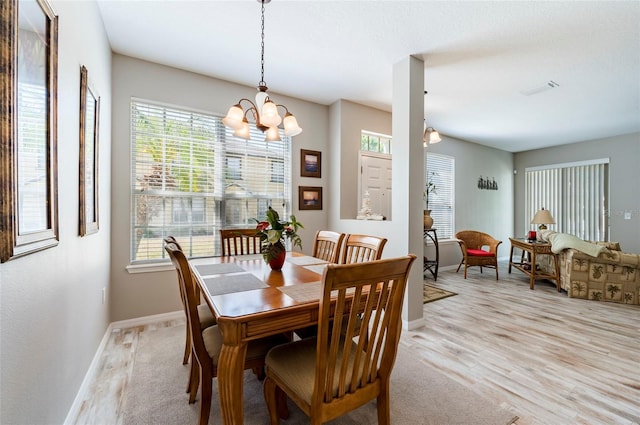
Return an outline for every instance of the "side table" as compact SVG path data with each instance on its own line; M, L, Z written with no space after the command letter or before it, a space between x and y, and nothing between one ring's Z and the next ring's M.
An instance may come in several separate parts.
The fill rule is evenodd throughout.
M435 260L431 260L424 256L423 265L423 275L428 269L434 278L434 281L437 281L438 268L439 264L439 247L436 229L432 228L428 229L423 229L423 238L427 238L432 241L435 247L436 253Z
M511 247L509 260L508 273L511 273L512 266L521 271L530 277L530 289L534 290L534 283L536 279L548 279L555 280L556 284L557 290L560 291L558 256L551 251L551 244L543 242L530 242L525 239L513 238L509 238L511 243ZM554 268L555 274L549 273L545 271L539 270L536 264L536 255L549 255L553 256L554 262ZM514 248L518 248L522 251L519 263L513 260L513 254ZM525 251L528 257L525 261Z

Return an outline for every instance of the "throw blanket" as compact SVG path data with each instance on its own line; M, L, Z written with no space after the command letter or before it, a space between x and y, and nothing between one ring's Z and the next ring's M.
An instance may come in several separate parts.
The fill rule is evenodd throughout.
M556 254L559 254L563 249L573 248L593 257L598 257L601 252L608 250L605 246L594 244L583 240L573 235L555 232L547 230L548 231L542 231L542 235L543 239L549 241L551 244L551 251Z

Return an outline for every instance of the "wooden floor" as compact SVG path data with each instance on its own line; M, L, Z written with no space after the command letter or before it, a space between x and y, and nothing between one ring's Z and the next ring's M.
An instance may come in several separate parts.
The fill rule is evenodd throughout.
M459 295L424 304L424 315L426 326L415 331L403 331L401 343L414 348L422 360L495 403L519 416L517 425L612 424L640 424L640 307L567 298L565 293L558 293L551 283L539 280L534 291L530 290L527 277L517 271L507 275L506 264L501 264L499 282L491 269L481 274L477 268L470 269L468 280L452 271L440 271L437 283L428 276L427 283L454 292ZM101 373L96 379L75 424L119 424L121 398L125 392L140 333L158 327L185 325L180 320L113 331L103 356Z

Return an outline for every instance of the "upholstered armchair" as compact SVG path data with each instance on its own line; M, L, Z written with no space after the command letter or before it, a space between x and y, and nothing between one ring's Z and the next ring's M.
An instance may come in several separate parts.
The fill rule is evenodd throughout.
M494 268L496 271L496 280L498 280L498 265L497 261L498 257L497 253L498 247L502 242L485 233L471 230L464 230L455 234L462 252L463 257L456 272L460 271L460 267L464 264L464 278L467 279L467 268L474 266L479 266L482 274L482 267Z

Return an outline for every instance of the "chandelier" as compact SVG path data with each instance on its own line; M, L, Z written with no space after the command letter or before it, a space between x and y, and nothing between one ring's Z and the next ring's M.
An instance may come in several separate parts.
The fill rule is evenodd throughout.
M284 135L292 137L301 133L302 129L298 124L294 115L290 113L284 105L274 103L270 98L267 92L268 88L264 80L264 23L265 5L272 0L257 0L261 5L261 78L257 88L258 92L255 98L255 102L245 98L240 99L237 104L231 107L225 117L222 121L224 125L234 130L234 136L246 139L250 139L250 131L249 122L246 116L250 113L258 129L265 133L265 141L281 141L278 127L282 122L284 129ZM283 120L278 111L279 107L283 109L285 113Z
M438 132L432 127L427 127L424 132L423 137L423 146L425 147L429 144L434 144L439 142L442 140Z

